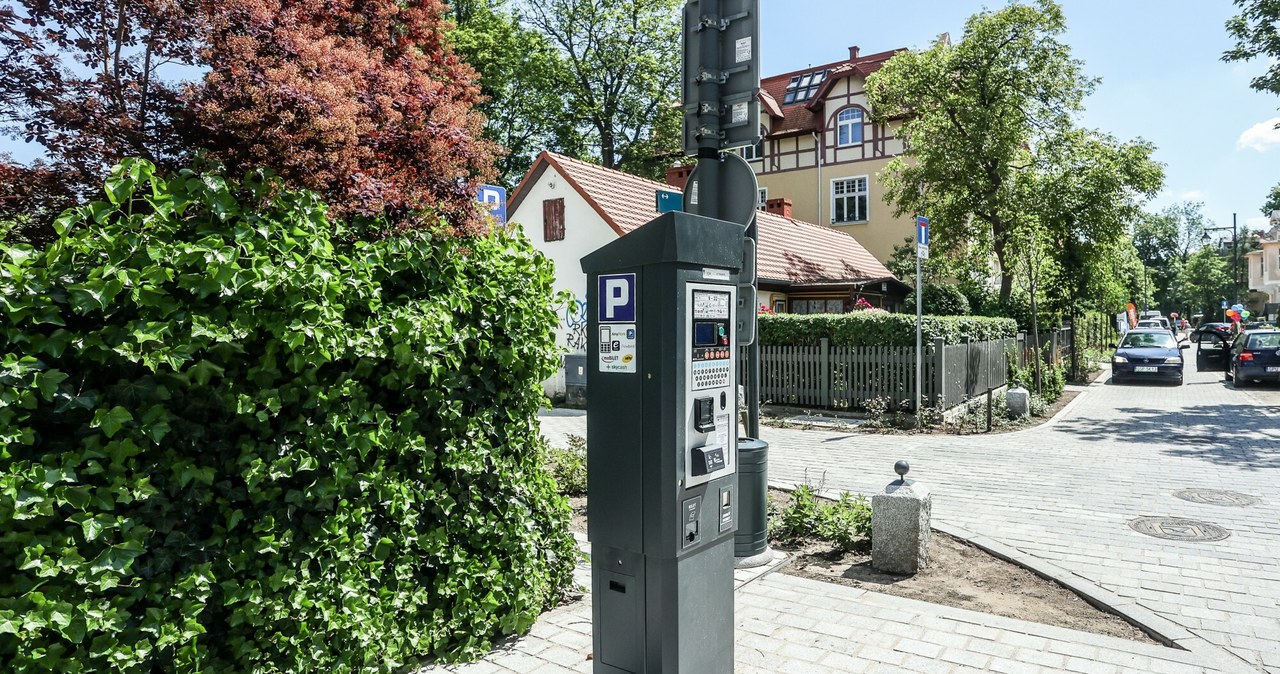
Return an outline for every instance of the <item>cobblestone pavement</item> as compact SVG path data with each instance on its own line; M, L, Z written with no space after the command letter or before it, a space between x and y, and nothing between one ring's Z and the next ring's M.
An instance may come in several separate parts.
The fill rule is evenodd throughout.
M911 462L911 476L931 486L935 520L957 526L1059 568L1114 595L1117 607L1146 610L1184 630L1193 653L1156 648L1172 660L1134 665L1116 659L1152 655L1110 646L1116 640L1035 626L1081 648L1063 654L1089 662L1038 663L984 651L988 644L958 648L974 657L967 665L990 671L1178 671L1175 662L1193 667L1211 662L1210 671L1280 671L1280 499L1280 417L1268 413L1261 394L1224 385L1219 374L1188 371L1185 386L1112 385L1105 378L1084 390L1052 423L1017 433L975 436L923 435L875 435L827 430L764 429L761 434L770 444L770 482L819 483L831 491L877 492L894 477L891 465L900 458ZM903 628L876 622L888 616L876 603L900 601L878 595L851 597L838 610L830 598L842 593L830 585L813 593L812 611L843 610L848 624L867 628L841 649L827 639L827 658L855 658L832 671L862 671L880 664L902 672L907 666L866 656L860 648ZM744 622L744 612L775 628L768 637L807 647L822 634L782 631L799 601L772 620L757 612L760 592L804 592L800 580L774 574L738 592L740 671L825 671L745 660L755 631ZM1165 540L1138 533L1128 523L1142 516L1186 518L1220 526L1231 535L1215 543ZM1227 490L1256 498L1254 506L1198 504L1174 496L1185 489ZM572 411L554 412L542 418L544 433L555 444L568 433L585 433L585 418ZM957 634L957 625L943 625L954 610L925 604L916 609L926 633ZM985 615L974 621L1003 633L1008 623L1027 624ZM934 660L934 671L966 671L960 663ZM911 630L913 642L930 639ZM833 619L819 624L847 624Z

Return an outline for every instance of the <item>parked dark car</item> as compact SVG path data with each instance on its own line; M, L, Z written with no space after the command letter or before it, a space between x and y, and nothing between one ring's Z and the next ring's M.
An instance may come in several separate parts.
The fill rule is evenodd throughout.
M1243 387L1252 383L1267 381L1272 382L1280 381L1280 329L1269 329L1246 331L1237 336L1232 346L1227 371L1227 378L1231 379L1237 388Z
M1169 381L1181 385L1183 381L1183 360L1181 350L1190 346L1185 344L1180 345L1171 332L1164 329L1132 329L1124 334L1112 358L1112 383L1143 379Z
M1193 343L1198 343L1204 333L1213 333L1218 336L1226 339L1230 341L1233 330L1231 325L1226 323L1211 322L1201 324L1192 331L1188 337L1189 341Z
M1196 355L1196 371L1225 371L1228 363L1232 340L1229 334L1219 334L1213 331L1205 331L1197 342Z

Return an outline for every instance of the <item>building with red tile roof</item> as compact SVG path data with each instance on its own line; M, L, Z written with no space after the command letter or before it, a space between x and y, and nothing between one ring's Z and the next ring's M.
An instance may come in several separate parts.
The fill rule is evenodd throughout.
M796 217L850 234L880 261L888 261L894 249L913 235L913 218L909 215L894 217L892 207L884 202L884 191L876 176L903 148L896 121L880 124L873 123L865 91L866 78L878 70L901 49L862 55L857 46L849 48L848 59L762 78L760 98L763 142L740 151L755 170L763 201L775 198L791 199Z
M578 263L583 256L658 217L657 192L679 192L692 167L678 167L668 172L669 183L657 182L546 151L542 152L507 202L508 221L522 228L534 245L556 265L556 289L569 291L577 300L564 310L558 339L570 353L585 351L585 325L586 278ZM757 258L759 301L770 310L795 313L836 313L849 311L858 298L866 298L873 306L897 310L909 288L893 276L885 266L848 234L791 217L789 200L778 199L757 214L758 240Z

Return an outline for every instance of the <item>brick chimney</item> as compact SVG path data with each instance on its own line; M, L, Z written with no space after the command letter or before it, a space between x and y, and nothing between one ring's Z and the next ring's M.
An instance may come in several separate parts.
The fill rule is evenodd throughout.
M696 165L691 164L671 167L666 170L666 180L667 184L679 190L683 190L690 175Z
M859 46L855 45L848 48L849 56L849 60L855 60L858 58L860 50Z
M792 209L793 203L791 199L787 198L775 198L766 200L766 212L784 217L784 218L792 219Z

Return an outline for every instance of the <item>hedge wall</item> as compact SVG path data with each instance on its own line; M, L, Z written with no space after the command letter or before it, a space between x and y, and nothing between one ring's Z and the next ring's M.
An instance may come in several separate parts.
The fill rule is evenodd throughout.
M544 470L535 415L542 398L539 382L555 370L551 265L514 233L466 239L408 235L370 243L336 244L322 204L311 194L286 191L264 176L249 176L239 189L215 175L186 172L162 181L144 161L118 165L106 185L108 200L69 211L56 223L62 238L44 250L0 247L0 662L6 672L389 672L420 655L459 659L487 651L496 636L523 631L570 583L576 552L567 528L568 508Z
M759 316L759 333L762 345L816 345L825 336L832 345L849 346L915 346L915 314L896 314L879 311L861 311L844 314L783 314ZM928 344L936 337L942 337L948 345L961 343L966 335L977 341L1014 337L1017 333L1017 323L1014 319L967 316L923 316L921 328L923 341Z

